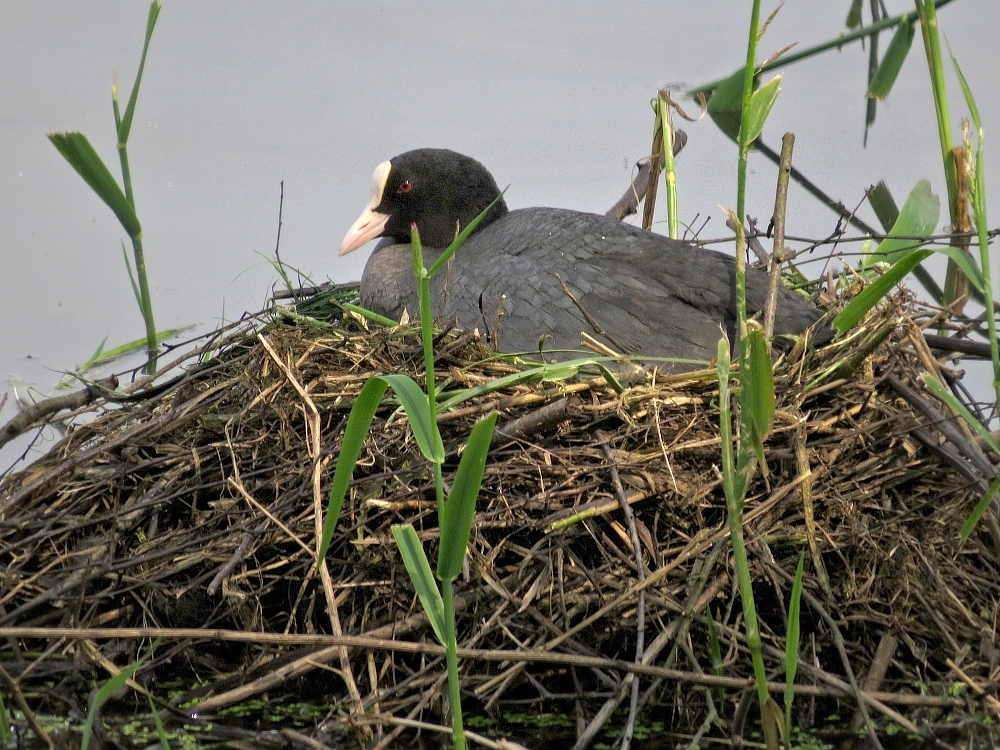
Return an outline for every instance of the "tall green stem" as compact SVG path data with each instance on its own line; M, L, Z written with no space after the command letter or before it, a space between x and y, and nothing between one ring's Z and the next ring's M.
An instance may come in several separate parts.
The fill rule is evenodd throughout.
M754 91L754 80L756 72L756 52L758 37L760 6L760 0L754 0L749 30L739 140L739 147L737 195L737 204L736 211L738 224L742 227L745 215L746 177L750 144L749 131L751 99ZM736 292L738 337L742 341L746 334L745 263L743 248L738 247L736 255ZM745 359L744 347L740 346L740 360Z
M140 292L140 302L147 340L147 349L150 360L149 367L151 371L155 371L157 366L157 353L158 347L155 323L142 245L141 235L132 238L137 280Z
M957 199L957 187L954 157L952 151L953 146L944 74L944 68L941 53L936 16L935 3L922 0L915 0L919 16L923 42L928 63L935 107L940 145L943 158L951 219L955 222Z
M156 370L158 345L151 297L146 270L141 234L131 237L139 295L138 301L144 322L147 341L147 349L150 361L148 366L151 372ZM135 204L126 145L128 133L123 133L117 93L117 81L112 88L113 109L118 136L117 145L122 172L125 195L134 212ZM146 48L144 47L139 75L145 62Z
M950 221L953 232L961 231L958 218L958 189L956 167L950 124L943 63L941 53L936 14L935 4L926 0L914 0L920 21L923 42L929 70L948 196ZM949 260L947 267L943 299L943 304L948 305L956 300L964 286L960 281L962 272L954 262Z
M442 599L444 606L444 617L446 632L446 659L449 681L449 692L451 707L454 746L455 750L465 750L465 743L461 704L461 695L457 661L457 637L455 627L455 619L452 580L442 581Z
M421 333L424 355L426 386L432 433L435 443L440 443L440 433L436 417L437 408L433 343L433 324L429 274L423 262L422 248L416 223L411 226L411 242L413 249L414 272L419 288ZM444 504L444 490L442 466L440 462L434 462L436 498L439 509Z
M673 151L674 141L674 130L664 95L661 91L657 96L657 115L661 126L664 173L664 177L667 194L668 233L671 238L678 239L679 227L676 180Z
M759 626L756 613L748 559L742 528L744 498L749 464L749 452L741 446L739 462L735 460L733 446L731 399L729 383L730 356L728 344L724 338L719 342L718 361L720 420L723 484L727 507L727 517L744 614L747 645L750 650L763 721L764 707L769 697L766 674L762 656Z
M822 53L833 49L840 50L846 45L867 38L873 34L885 29L894 28L902 23L913 23L915 13L908 12L878 22L862 28L855 32L839 36L817 45L784 55L761 67L758 73L762 73L781 68L804 59L808 59ZM698 86L687 91L689 95L693 96L699 93L710 93L719 87L726 79L722 78ZM942 8L954 0L938 0L934 4L936 8Z
M994 301L993 286L985 194L984 161L982 151L983 129L978 127L979 146L975 158L973 205L981 257L981 265L986 311L994 311ZM985 315L987 321L993 371L993 382L996 408L1000 411L1000 347L997 336L995 313Z

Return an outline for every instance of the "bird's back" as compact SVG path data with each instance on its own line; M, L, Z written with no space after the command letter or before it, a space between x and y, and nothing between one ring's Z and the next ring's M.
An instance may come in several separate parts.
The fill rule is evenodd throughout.
M735 317L734 258L715 251L702 249L599 215L553 208L530 208L510 212L469 238L434 284L436 313L467 328L477 327L500 351L537 351L541 335L547 334L545 349L579 349L583 331L623 354L706 360L713 358L723 328L732 336ZM370 282L362 290L362 302L398 319L404 305L413 317L418 309L411 273L400 281L402 270L410 264L408 244L377 249L365 273L367 281L373 264ZM799 333L818 319L820 314L803 298L782 288L779 294L775 333ZM754 269L747 269L747 307L751 315L763 308L768 276Z

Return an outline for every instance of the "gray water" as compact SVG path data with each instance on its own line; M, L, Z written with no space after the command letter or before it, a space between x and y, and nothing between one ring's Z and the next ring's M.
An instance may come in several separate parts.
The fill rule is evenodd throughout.
M280 258L317 281L359 279L367 252L338 258L339 240L368 200L368 182L375 164L405 150L425 146L448 147L476 157L492 169L511 207L546 205L604 212L629 183L632 164L650 149L653 91L666 84L695 85L728 75L743 63L750 2L429 2L196 2L165 0L147 62L129 152L158 326L210 328L265 305L278 276L260 256L274 254L281 181L285 186ZM148 8L147 2L0 2L0 7L0 354L0 394L9 393L0 423L15 415L14 396L30 399L48 396L62 372L87 359L105 338L109 348L144 335L120 251L125 235L116 220L44 137L49 131L82 130L117 175L110 87L116 69L126 98L135 77ZM865 188L884 177L900 203L921 177L943 196L942 170L929 83L918 32L910 57L862 148L866 54L859 43L786 68L780 97L763 135L776 148L784 131L796 132L795 164L848 207L861 202ZM939 24L969 79L987 128L987 175L994 178L989 203L992 225L1000 224L1000 85L999 4L994 0L958 0L939 12ZM736 150L708 120L682 124L690 140L677 165L681 220L713 217L702 237L726 235L719 207L735 204ZM761 60L786 44L812 45L842 33L849 1L788 0L761 42ZM819 237L832 232L835 216L794 187L789 202L789 234ZM751 159L749 212L766 221L773 208L775 168L756 154ZM948 77L956 131L964 106L954 75ZM888 0L890 13L913 9L910 0ZM3 467L18 453L8 446ZM876 223L865 205L859 215Z

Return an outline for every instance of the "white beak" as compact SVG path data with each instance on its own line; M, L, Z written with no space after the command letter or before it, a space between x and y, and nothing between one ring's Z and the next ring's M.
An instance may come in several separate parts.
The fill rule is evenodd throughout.
M359 248L381 234L390 216L376 211L382 200L384 191L391 169L391 161L386 161L378 165L373 174L371 186L371 198L367 207L351 227L343 239L339 254L342 256Z

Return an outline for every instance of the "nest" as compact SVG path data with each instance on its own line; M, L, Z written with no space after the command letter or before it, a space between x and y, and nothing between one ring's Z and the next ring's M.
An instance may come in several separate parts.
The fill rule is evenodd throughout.
M83 707L92 685L145 653L149 638L164 638L134 677L171 719L190 721L190 703L222 733L219 710L266 691L272 702L308 699L340 706L291 734L268 734L271 742L305 744L346 728L362 741L376 724L393 738L407 718L440 721L445 688L443 661L392 539L393 524L413 523L432 561L438 544L433 478L401 413L389 404L379 411L359 460L324 570L316 571L316 535L349 409L368 375L395 372L422 377L422 348L413 327L367 331L348 318L336 325L281 311L218 335L182 363L188 371L165 386L134 389L87 407L95 418L73 428L49 455L0 484L0 634L7 638L0 654L10 695L50 712ZM597 375L488 391L440 415L448 480L474 421L495 410L501 414L477 509L465 574L455 583L466 716L507 707L575 711L588 720L625 700L638 679L641 703L680 735L739 733L753 689L719 472L718 389L709 372L650 379L619 394ZM807 727L810 712L848 712L839 729L849 729L859 689L875 726L891 723L925 733L944 718L982 716L997 694L998 535L990 514L965 543L958 531L982 496L992 467L954 420L947 442L938 430L947 411L921 389L919 373L951 374L919 335L937 316L902 296L887 302L852 337L817 351L793 350L776 367L777 414L765 458L748 492L744 519L768 672L781 681L791 572L806 557L796 723ZM471 334L447 330L436 342L436 369L449 388L483 385L521 369L490 354ZM263 735L230 725L225 738ZM989 732L989 723L973 722L967 732Z

